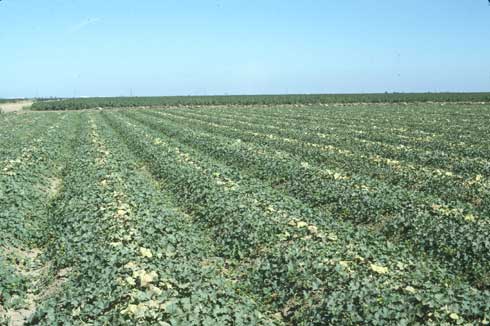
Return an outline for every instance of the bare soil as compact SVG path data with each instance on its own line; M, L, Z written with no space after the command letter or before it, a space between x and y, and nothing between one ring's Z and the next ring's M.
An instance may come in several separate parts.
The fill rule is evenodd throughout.
M24 109L25 108L29 108L33 103L33 101L22 101L18 102L6 103L0 104L0 111L8 113L13 112L18 112Z

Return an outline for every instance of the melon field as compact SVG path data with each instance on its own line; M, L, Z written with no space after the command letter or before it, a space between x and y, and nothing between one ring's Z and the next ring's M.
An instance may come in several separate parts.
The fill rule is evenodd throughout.
M263 101L230 106L218 102L194 107L192 100L183 107L116 109L128 99L115 103L106 98L101 106L86 100L60 111L63 101L35 102L32 112L0 114L0 325L486 325L490 324L490 104L454 103L326 104L298 105L271 105ZM96 106L99 110L75 110Z

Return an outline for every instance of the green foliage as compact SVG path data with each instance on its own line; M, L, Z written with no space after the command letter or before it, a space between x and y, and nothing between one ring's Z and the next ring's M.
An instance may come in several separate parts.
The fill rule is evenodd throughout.
M5 103L13 103L23 101L26 99L4 99L0 98L0 104Z
M175 208L172 203L139 168L128 149L122 145L108 127L90 120L88 128L80 135L74 160L69 163L64 178L64 191L53 206L51 226L49 232L48 255L56 269L70 268L72 272L64 285L64 290L57 293L41 306L31 320L31 324L51 325L55 323L76 324L83 320L98 324L132 325L136 323L150 325L165 321L171 324L202 325L231 324L241 325L264 324L269 319L259 311L256 303L246 296L237 295L236 284L221 275L221 269L225 268L225 261L218 257L213 244L206 234Z
M35 285L40 279L34 277L35 271L41 269L36 258L37 248L44 243L44 231L47 221L47 210L52 192L52 182L56 176L71 136L70 131L76 121L65 121L61 115L57 114L13 116L1 122L5 128L1 128L0 135L4 141L0 146L1 159L0 164L0 232L2 236L0 240L0 321L5 310L28 309L27 295L36 291Z
M381 93L379 94L325 94L281 95L246 95L224 96L175 96L153 97L109 97L87 98L62 99L38 101L32 105L32 110L75 110L99 108L145 107L222 105L284 105L299 104L303 105L341 103L387 103L440 102L490 102L490 93Z
M373 170L373 164L368 163L365 155L361 155L356 163L353 155L349 155L341 161L337 152L333 158L342 162L335 171L325 170L316 165L315 161L324 162L324 149L316 147L301 148L290 139L311 139L306 134L306 128L292 134L289 128L286 143L279 135L271 140L269 136L272 129L261 135L257 133L257 128L253 128L253 134L247 135L241 131L228 126L205 124L206 120L193 119L194 114L187 114L181 119L172 112L163 111L158 114L149 111L149 116L134 115L136 119L191 146L195 147L220 160L236 166L265 181L271 186L280 185L280 189L314 207L321 207L335 215L363 224L369 223L372 227L388 236L406 239L422 250L427 252L456 268L466 271L475 281L484 283L488 275L490 258L488 248L490 241L485 235L490 233L490 227L485 221L477 220L468 223L468 216L488 215L488 188L481 189L482 195L481 209L465 203L473 193L474 189L469 189L458 180L452 180L446 176L442 179L433 175L422 175L421 181L425 183L424 192L411 190L418 184L413 185L408 189L398 186L398 181L387 184L386 179L400 172L391 169L383 171L387 176L380 180L364 177L368 170ZM450 197L447 190L439 194L446 196L456 208L452 208L439 197L429 195L430 191L426 186L438 184L445 189L457 187L459 191ZM163 124L154 118L163 115L167 121ZM350 171L341 171L344 165L350 165ZM463 192L468 192L467 197L460 196ZM279 148L288 151L278 153ZM333 168L331 158L328 166ZM217 134L227 134L222 138ZM263 125L258 120L256 125ZM401 170L399 163L396 167ZM355 171L356 175L350 175ZM405 172L401 176L406 177Z
M0 306L8 309L17 304L20 301L27 290L27 280L21 275L19 275L11 265L10 262L6 262L0 257Z
M435 104L327 107L321 106L180 108L171 110L116 110L10 115L0 120L0 191L0 230L4 236L0 241L0 323L8 323L2 312L25 307L27 298L34 298L36 308L27 325L473 325L487 325L490 318L490 223L490 147L488 143L490 111L487 105ZM35 259L27 254L36 248L41 254ZM43 270L47 277L38 277L36 270Z

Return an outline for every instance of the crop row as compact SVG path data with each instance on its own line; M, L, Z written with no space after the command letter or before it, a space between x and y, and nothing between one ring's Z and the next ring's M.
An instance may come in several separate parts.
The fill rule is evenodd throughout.
M385 117L390 117L387 122L362 119L350 124L354 119L350 116L356 113L352 108L344 108L342 112L332 112L325 110L318 112L311 110L303 112L299 112L300 118L288 120L278 115L268 115L269 109L259 114L252 114L253 109L221 110L173 110L176 114L192 116L193 115L208 119L241 125L254 125L267 133L273 133L289 137L298 132L305 141L318 142L325 145L340 145L332 141L340 140L344 143L348 142L350 146L355 146L355 150L360 152L381 155L394 160L409 160L415 163L420 163L442 168L451 163L456 165L453 169L457 171L463 171L479 169L488 173L490 162L481 158L488 154L488 144L482 143L480 139L487 137L489 131L484 125L480 128L474 127L479 121L472 120L467 124L459 122L455 123L438 123L438 129L429 133L421 132L419 136L405 135L402 130L420 131L425 126L423 122L404 128L393 128L394 124L399 125L390 110L385 110ZM304 120L304 116L311 116L312 121ZM439 111L440 107L431 107L435 111ZM480 107L480 111L485 112L486 107ZM328 120L318 122L326 116ZM463 142L463 136L469 137ZM446 116L452 115L450 110ZM457 127L463 129L458 132Z
M467 167L465 175L458 175L454 171L425 165L421 161L412 162L413 156L410 151L407 156L394 160L392 151L376 154L375 148L370 148L372 152L338 135L325 135L325 137L312 137L308 131L308 127L284 130L266 127L258 121L254 123L238 121L220 117L201 116L190 113L185 114L173 111L162 111L158 113L165 118L193 127L205 128L211 132L222 134L247 141L269 144L274 148L288 151L296 154L307 160L312 160L322 164L328 164L329 168L338 168L348 170L349 174L364 174L411 189L431 193L451 201L456 200L465 201L483 209L488 208L488 193L490 189L485 166L478 170L473 163L471 170ZM450 161L446 159L448 166ZM454 160L459 162L464 160Z
M265 182L248 175L188 146L165 121L161 121L161 129L152 128L148 122L135 119L131 121L117 113L104 115L111 126L118 130L120 136L147 165L151 174L170 189L179 206L213 234L222 255L230 259L230 274L241 275L242 286L253 292L286 323L309 324L345 324L394 322L416 324L439 324L456 320L478 321L483 319L488 310L486 301L487 291L477 290L441 265L419 253L415 257L409 247L391 242L365 229L356 227L324 211L315 209L299 200L273 188ZM461 312L467 304L459 299L461 295L471 301L476 315ZM271 160L271 171L275 168Z
M444 262L451 263L471 273L481 283L488 284L488 255L490 243L485 236L489 231L488 220L479 218L460 208L452 209L436 198L432 198L426 194L407 191L401 187L392 186L356 175L351 176L310 164L289 154L270 149L260 144L242 143L239 138L231 139L204 132L200 132L198 128L186 128L181 124L175 124L162 120L157 120L137 114L132 114L138 120L171 137L181 140L187 145L195 147L202 152L209 154L229 165L234 165L240 170L245 170L255 177L267 181L269 185L281 190L307 203L313 207L320 207L339 217L359 223L368 223L374 228L392 237L408 239L416 246L427 252L439 257Z
M2 236L0 240L0 324L17 315L17 311L28 309L33 304L33 299L38 292L43 278L41 254L44 240L44 232L48 219L48 207L57 190L60 171L63 167L66 156L67 148L73 135L71 130L76 129L77 121L60 117L56 114L49 114L38 120L38 124L29 127L33 129L31 133L27 133L20 125L18 129L30 135L35 135L34 139L29 140L23 135L18 134L18 130L13 129L7 144L11 158L2 162L0 173L0 232Z
M0 325L26 310L35 311L26 325L375 325L487 325L490 321L490 246L488 148L479 138L488 135L488 127L477 117L487 115L486 106L473 105L462 108L434 105L385 107L312 107L224 108L148 110L125 110L7 115L0 120L0 135L7 140L0 145L0 230L5 236L0 239ZM456 129L461 138L450 133Z
M326 109L317 107L288 109L286 108L262 110L250 108L245 110L241 109L230 110L222 109L194 109L203 113L225 115L235 118L242 118L247 117L258 118L271 123L279 122L287 126L286 129L297 125L298 121L310 127L312 132L316 132L330 134L339 132L343 134L347 132L356 137L362 137L367 140L376 141L379 136L383 137L388 134L389 138L384 137L384 141L396 146L404 145L421 147L432 151L445 150L450 154L455 150L474 150L489 145L479 141L483 135L488 135L489 131L485 122L490 116L489 106L431 105L422 105L404 106L394 105L389 107L381 106L330 108ZM477 154L485 154L484 151Z
M37 139L44 129L52 127L54 123L60 119L60 114L55 115L49 115L44 117L38 116L26 118L29 115L10 115L15 118L8 121L3 121L4 123L0 124L0 136L2 140L0 144L0 164L2 164L8 160L16 158L20 152L33 143Z
M67 276L61 290L44 302L39 308L31 321L32 325L76 325L80 324L143 325L208 325L225 324L242 325L265 324L269 319L246 294L240 294L237 285L222 272L226 267L226 262L218 256L210 237L194 223L191 218L175 208L163 189L159 187L135 161L132 155L109 127L96 116L90 115L79 137L76 153L71 161L64 177L63 190L53 207L48 254L55 269Z
M389 103L412 102L486 102L490 101L490 93L387 93L383 94L322 94L300 95L251 95L229 96L181 96L147 97L109 97L87 98L63 99L35 102L32 108L38 110L72 110L87 109L99 107L107 108L122 107L161 106L176 106L183 105L187 106L206 105L270 105L293 104L318 104L341 103Z

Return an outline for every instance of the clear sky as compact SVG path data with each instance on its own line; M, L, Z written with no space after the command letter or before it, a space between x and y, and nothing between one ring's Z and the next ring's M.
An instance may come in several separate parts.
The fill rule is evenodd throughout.
M488 0L410 0L404 1L382 0L302 1L250 0L245 1L149 0L134 1L92 0L1 0L0 8L0 97L159 95L301 93L449 91L490 91L490 8Z

